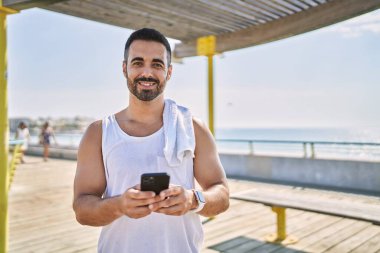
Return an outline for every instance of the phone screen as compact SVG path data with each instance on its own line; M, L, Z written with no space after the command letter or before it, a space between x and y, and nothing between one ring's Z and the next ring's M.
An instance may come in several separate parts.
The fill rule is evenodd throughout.
M141 191L152 191L156 193L157 196L162 190L168 189L169 185L170 177L167 173L146 173L141 175Z

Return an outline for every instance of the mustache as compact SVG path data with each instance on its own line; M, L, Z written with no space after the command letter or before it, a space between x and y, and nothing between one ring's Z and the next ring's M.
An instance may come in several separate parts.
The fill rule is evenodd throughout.
M159 80L154 78L148 77L149 78L143 77L138 78L134 79L134 83L141 82L153 82L159 84Z

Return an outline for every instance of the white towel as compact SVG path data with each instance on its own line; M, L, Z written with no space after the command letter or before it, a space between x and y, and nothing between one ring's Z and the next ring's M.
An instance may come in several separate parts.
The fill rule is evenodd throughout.
M186 108L178 105L173 101L169 99L166 99L164 108L163 117L163 123L165 140L164 149L164 155L169 166L179 166L181 163L184 157L189 156L192 158L194 157L195 143L195 138L191 112Z

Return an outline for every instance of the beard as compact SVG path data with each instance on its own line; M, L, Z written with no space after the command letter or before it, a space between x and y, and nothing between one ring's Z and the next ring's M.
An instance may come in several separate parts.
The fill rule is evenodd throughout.
M132 80L131 79L127 77L127 85L130 92L141 101L151 101L153 100L161 94L163 93L166 84L166 80L164 80L161 84L158 79L152 78L145 78L143 77ZM155 86L152 90L152 88L143 89L145 88L138 88L138 83L141 82L151 82Z

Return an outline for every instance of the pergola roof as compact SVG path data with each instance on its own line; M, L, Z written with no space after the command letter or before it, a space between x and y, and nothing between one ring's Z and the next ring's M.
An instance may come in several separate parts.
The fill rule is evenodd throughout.
M380 0L165 0L161 1L153 0L61 0L3 0L3 5L7 7L20 10L35 7L39 7L53 11L87 19L132 29L138 29L144 27L149 27L157 29L167 36L182 41L174 48L174 56L179 58L197 55L196 44L196 39L203 36L216 35L216 52L223 52L243 48L281 39L313 30L380 8Z

